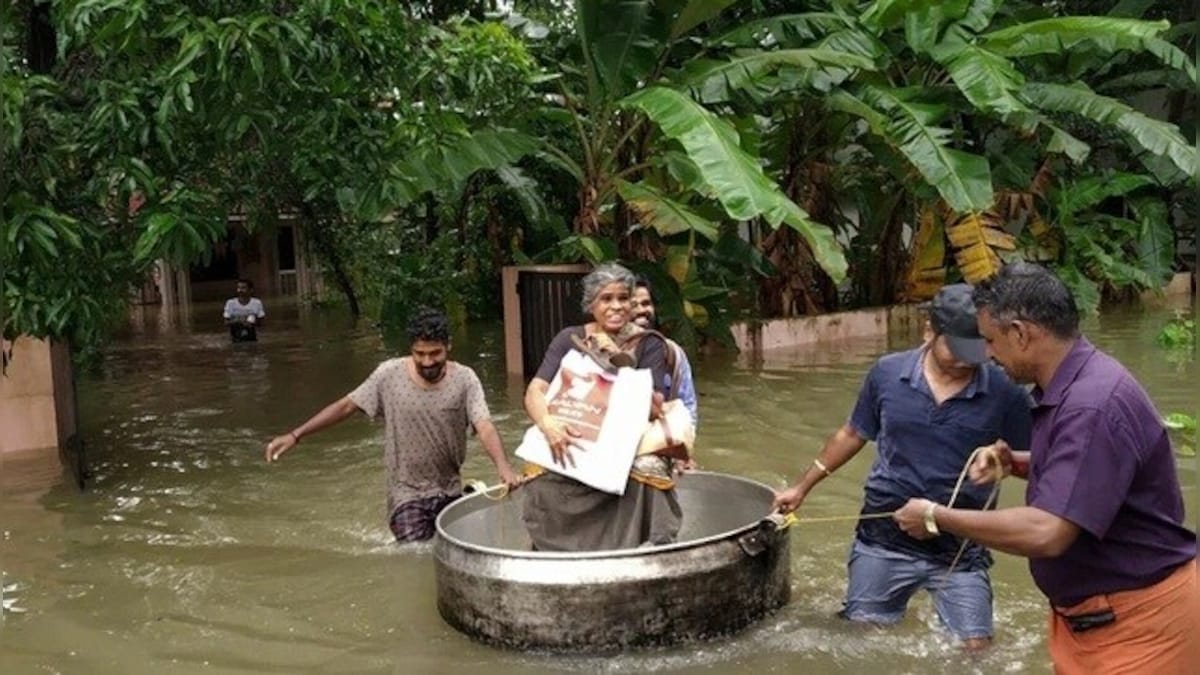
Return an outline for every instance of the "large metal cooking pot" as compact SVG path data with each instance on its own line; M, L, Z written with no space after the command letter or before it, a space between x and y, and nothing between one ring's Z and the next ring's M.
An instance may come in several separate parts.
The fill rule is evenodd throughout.
M726 635L743 628L788 602L790 581L788 534L780 518L765 518L774 499L771 488L746 478L696 471L680 478L677 489L684 517L679 541L671 545L585 553L534 552L521 519L521 490L498 502L476 494L457 500L439 515L434 550L439 612L448 623L468 635L488 643L519 649L609 651L632 647L672 645Z

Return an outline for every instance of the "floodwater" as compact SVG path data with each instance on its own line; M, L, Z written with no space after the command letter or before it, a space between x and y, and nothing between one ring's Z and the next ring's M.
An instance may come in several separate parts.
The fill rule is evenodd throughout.
M939 631L928 597L917 596L904 623L891 629L860 628L835 619L845 585L844 561L854 526L849 522L796 525L792 531L792 602L742 634L712 643L599 658L507 652L475 643L446 626L437 613L430 545L398 547L385 526L379 427L359 418L305 440L278 464L264 464L261 445L357 385L389 351L375 332L339 316L275 302L259 344L230 346L215 304L169 322L157 315L144 316L110 349L99 371L81 376L78 393L92 479L81 494L52 461L11 456L0 460L0 548L7 609L0 621L0 673L398 673L687 672L714 673L1046 673L1045 607L1021 560L999 553L994 569L996 646L982 658L966 657ZM734 356L706 357L696 363L703 424L698 453L701 466L781 486L806 465L850 409L862 376L876 355L913 344L913 335L769 354L760 360ZM1086 324L1087 334L1137 373L1163 412L1197 409L1197 365L1169 358L1153 341L1170 314L1167 310L1114 311ZM505 377L500 327L472 325L456 336L454 356L480 372L496 422L511 452L527 422L520 409L521 383ZM855 514L873 449L869 448L816 490L802 512L809 517ZM490 465L473 439L464 476L494 481ZM1196 462L1180 460L1189 509L1196 503ZM1019 503L1022 489L1016 483L1004 491L1002 504Z

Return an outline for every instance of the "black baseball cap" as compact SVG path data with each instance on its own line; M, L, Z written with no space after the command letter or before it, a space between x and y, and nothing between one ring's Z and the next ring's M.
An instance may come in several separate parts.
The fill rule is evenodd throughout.
M932 300L930 311L930 322L935 333L945 336L949 347L953 355L962 362L979 366L987 361L986 344L978 330L976 309L973 298L973 288L966 284L945 285Z

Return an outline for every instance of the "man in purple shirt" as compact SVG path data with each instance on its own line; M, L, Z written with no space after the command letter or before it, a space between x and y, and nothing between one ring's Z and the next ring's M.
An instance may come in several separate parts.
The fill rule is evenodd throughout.
M1078 333L1079 313L1069 289L1049 271L1032 264L1009 265L975 292L980 332L988 342L989 353L1017 380L1036 384L1030 452L1017 452L1000 443L995 446L1005 473L1027 477L1026 506L988 512L948 509L926 499L911 499L894 517L903 531L920 540L946 531L1005 552L1030 558L1031 574L1051 605L1050 651L1057 673L1094 673L1121 672L1200 673L1200 591L1197 586L1196 535L1184 526L1184 505L1171 445L1160 417L1144 390L1120 363L1095 348ZM995 478L992 467L979 461L971 470L972 479L983 483Z

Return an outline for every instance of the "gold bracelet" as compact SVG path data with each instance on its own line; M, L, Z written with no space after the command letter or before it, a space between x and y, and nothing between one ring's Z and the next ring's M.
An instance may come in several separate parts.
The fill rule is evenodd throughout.
M938 525L936 520L935 511L937 504L933 502L930 502L923 512L924 525L927 533L934 535L939 535L940 533Z
M813 460L813 465L819 470L827 477L832 475L832 471L830 471L827 467L818 457Z

